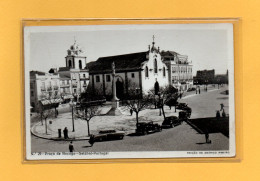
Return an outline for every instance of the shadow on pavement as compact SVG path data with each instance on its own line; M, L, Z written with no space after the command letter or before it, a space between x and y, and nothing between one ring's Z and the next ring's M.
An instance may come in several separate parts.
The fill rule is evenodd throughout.
M205 118L191 119L187 121L188 124L200 134L204 134L208 132L209 134L212 133L222 133L224 136L229 137L229 117L223 118L224 117L219 118L213 117L208 117L210 118Z
M91 145L87 146L82 146L82 148L87 148L92 147L94 146L89 146Z
M206 144L208 143L204 142L201 142L203 143L195 143L199 145Z

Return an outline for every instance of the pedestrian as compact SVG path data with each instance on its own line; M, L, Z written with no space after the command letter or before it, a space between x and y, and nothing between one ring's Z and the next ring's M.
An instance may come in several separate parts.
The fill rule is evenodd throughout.
M222 117L226 117L226 112L225 114L224 108L222 112Z
M210 145L211 141L210 139L209 141L209 134L207 129L205 132L205 135L206 143L209 143Z
M200 93L200 86L199 88L199 95Z
M91 135L89 141L89 142L91 146L92 147L94 143L94 137L95 136Z
M171 105L169 105L169 109L171 110Z
M196 89L196 95L197 93L197 87Z
M68 135L68 130L66 126L63 131L64 135L64 139L68 139L69 138Z
M220 110L221 112L224 108L224 104L222 103L220 104L221 108Z
M133 109L130 109L130 114L132 117L133 111Z
M220 118L220 111L218 109L216 112L216 117L219 118Z
M74 151L74 148L72 140L69 145L69 151L72 152Z

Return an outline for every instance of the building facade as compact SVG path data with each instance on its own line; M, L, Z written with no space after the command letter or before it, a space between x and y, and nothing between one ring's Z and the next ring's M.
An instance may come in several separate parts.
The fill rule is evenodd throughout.
M198 85L207 84L214 84L215 82L215 71L214 69L212 70L201 70L197 71L196 76L194 78L194 84Z
M100 57L97 61L88 63L87 68L89 69L90 79L90 87L101 94L107 96L112 96L112 69L111 67L113 62L115 63L116 79L116 83L117 97L120 99L124 95L128 95L129 91L143 92L147 92L151 89L153 89L156 82L158 82L160 86L164 86L168 85L168 70L166 64L162 60L159 47L157 49L155 46L155 42L152 42L152 46L149 45L148 51L129 54L120 55L107 57Z
M180 55L180 54L173 51L162 51L161 54L162 57L164 62L167 66L168 70L169 84L174 86L176 88L183 91L188 89L188 88L192 87L193 83L193 75L192 77L193 68L192 64L188 60L188 56L184 55Z
M47 74L43 72L34 71L30 71L30 102L31 106L35 112L36 111L39 110L42 106L46 105L48 102L57 103L61 102L60 95L60 78L58 74L54 75L55 74Z
M89 83L89 72L86 68L86 57L81 55L83 52L75 41L73 45L67 50L67 54L65 60L66 67L54 68L50 69L49 73L47 73L36 71L30 71L30 85L31 107L36 111L40 109L45 104L51 103L59 101L59 103L63 102L64 103L69 102L73 98L79 98L80 93L85 92Z

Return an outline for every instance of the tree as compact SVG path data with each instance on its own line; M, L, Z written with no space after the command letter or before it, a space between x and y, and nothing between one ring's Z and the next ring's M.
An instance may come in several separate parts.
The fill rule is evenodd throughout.
M178 89L177 89L170 85L167 86L159 88L158 96L157 100L155 99L157 102L158 108L163 111L162 112L165 120L164 104L165 105L172 106L176 106L178 97ZM149 91L152 96L155 96L154 92L156 92L153 89Z
M45 132L47 135L47 119L52 116L53 116L53 110L48 107L41 107L38 113L39 116L42 124L43 126L43 120L42 122L43 118L45 122Z
M89 122L93 117L97 116L99 112L98 110L98 106L96 106L84 103L80 103L81 105L80 104L80 109L75 112L75 118L79 118L79 119L87 121L88 132L88 136L90 136L90 129Z
M59 105L61 101L60 97L61 99L61 97L57 91L53 92L43 93L40 95L40 98L43 103L44 100L44 104L43 107L48 107L48 109L54 109L54 115L56 119L57 115L57 108Z
M129 93L128 100L125 100L126 104L126 105L128 108L129 109L136 113L136 118L137 126L139 119L138 121L138 116L140 111L144 110L150 106L152 102L151 101L151 96L149 95L144 95L133 90L129 90L128 95Z

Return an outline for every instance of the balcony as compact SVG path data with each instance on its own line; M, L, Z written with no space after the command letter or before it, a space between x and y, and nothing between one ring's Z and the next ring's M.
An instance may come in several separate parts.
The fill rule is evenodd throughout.
M62 88L66 87L70 87L70 84L61 84L60 87Z
M72 84L72 87L75 88L77 87L77 84Z
M80 80L89 80L89 78L87 77L80 77Z

